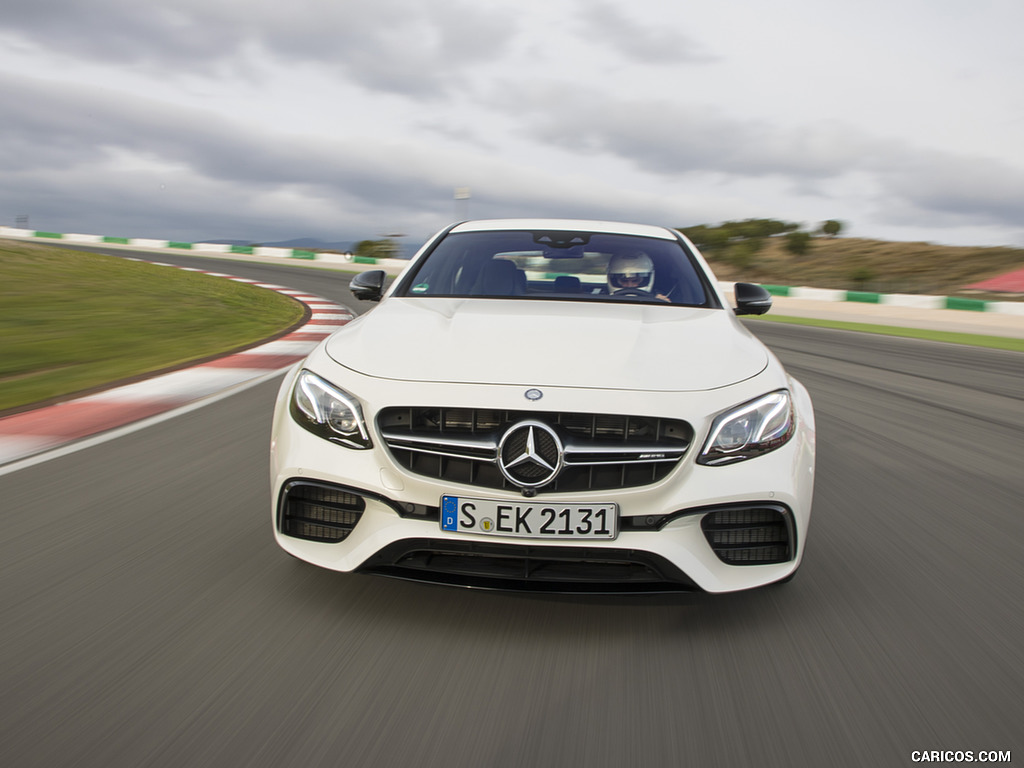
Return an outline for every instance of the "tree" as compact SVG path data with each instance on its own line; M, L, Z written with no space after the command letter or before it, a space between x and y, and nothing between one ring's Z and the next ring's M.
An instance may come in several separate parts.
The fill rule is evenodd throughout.
M721 228L726 230L732 238L753 239L767 238L776 235L794 231L799 228L799 224L770 219L746 219L741 221L729 221L722 224Z
M730 244L726 253L726 259L737 268L744 269L750 268L754 264L757 254L762 250L763 240L760 238L749 238L736 241Z
M795 231L787 234L785 238L785 249L795 256L803 256L808 252L811 242L811 237L810 233L799 231Z
M725 230L720 227L709 227L705 225L700 225L691 227L681 228L679 230L694 243L699 249L711 251L723 248L728 244L729 239L729 235Z
M682 232L702 250L715 251L725 251L740 242L759 241L778 235L799 230L799 224L771 219L747 219L739 221L727 221L715 226L701 225L678 228ZM757 252L758 248L749 249L745 252L752 254Z
M835 237L842 231L843 227L842 223L837 220L828 220L823 223L821 230L823 233L831 237Z
M353 248L354 254L359 257L376 258L392 258L396 256L398 252L398 246L396 242L389 238L377 240L365 240L357 242Z

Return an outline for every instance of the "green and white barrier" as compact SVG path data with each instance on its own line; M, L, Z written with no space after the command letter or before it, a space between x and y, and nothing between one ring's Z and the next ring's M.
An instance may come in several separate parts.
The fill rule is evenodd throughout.
M76 233L66 234L0 226L0 238L49 241L58 240L71 243L97 245L118 245L150 251L171 250L190 250L197 253L249 255L262 257L313 260L337 264L347 263L376 265L401 269L409 263L405 260L368 258L346 254L260 246L245 246L210 243L192 243L140 238L129 238ZM905 294L883 294L871 292L763 284L772 295L794 299L827 302L852 302L923 309L943 309L1006 314L1024 316L1024 302L988 301L958 297ZM721 283L722 290L731 294L733 283Z
M200 253L213 253L238 254L297 259L312 260L322 257L334 257L343 261L352 261L351 254L322 254L308 250L253 246L244 246L210 243L193 243L145 238L129 238L76 233L57 233L0 226L0 238L36 240L61 240L68 243L92 245L120 245L147 251L174 250L190 250Z
M762 284L774 296L803 300L825 302L851 302L903 307L917 309L944 309L1007 314L1024 316L1024 302L990 301L959 297L909 294L884 294L872 292L817 288L802 286L789 286ZM722 291L732 292L732 283L720 283Z

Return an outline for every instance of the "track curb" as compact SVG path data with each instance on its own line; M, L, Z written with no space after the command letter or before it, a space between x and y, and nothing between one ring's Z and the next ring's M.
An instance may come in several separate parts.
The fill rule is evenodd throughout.
M212 398L226 391L286 369L301 361L323 339L355 317L351 310L322 297L283 286L213 271L178 266L145 259L135 260L230 280L277 292L295 299L308 307L308 317L303 324L269 341L190 366L0 418L0 466L23 460L112 430Z

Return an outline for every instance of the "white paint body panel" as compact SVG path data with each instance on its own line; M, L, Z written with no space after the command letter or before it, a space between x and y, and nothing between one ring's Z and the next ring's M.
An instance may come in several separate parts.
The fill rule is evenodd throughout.
M395 298L339 330L328 342L327 351L334 361L349 369L375 377L410 381L574 387L584 384L600 389L627 389L641 391L688 391L714 389L748 379L764 370L768 363L767 350L728 311L668 306L489 299Z

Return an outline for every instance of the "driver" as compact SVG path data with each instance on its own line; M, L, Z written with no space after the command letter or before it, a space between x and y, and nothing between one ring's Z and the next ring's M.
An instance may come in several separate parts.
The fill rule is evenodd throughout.
M654 269L652 259L642 251L633 251L614 255L610 260L607 267L607 283L609 295L626 295L640 293L646 293L664 301L669 301L666 296L654 294Z

